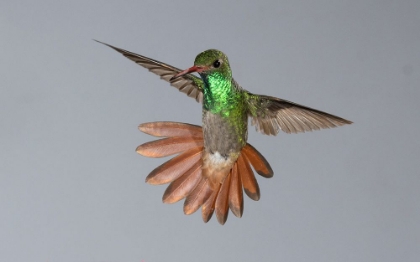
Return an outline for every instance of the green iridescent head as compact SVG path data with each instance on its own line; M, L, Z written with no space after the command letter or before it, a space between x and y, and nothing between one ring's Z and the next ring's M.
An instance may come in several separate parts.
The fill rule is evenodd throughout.
M173 81L178 78L191 73L195 72L199 73L202 78L206 79L210 76L216 77L224 80L229 82L232 78L232 74L227 56L220 51L213 49L209 49L197 55L193 66L187 69L180 72L172 77L169 81Z
M197 71L200 75L205 76L215 73L222 75L229 79L232 79L232 74L227 56L222 52L218 50L214 49L209 49L197 55L194 62L195 67L200 68Z

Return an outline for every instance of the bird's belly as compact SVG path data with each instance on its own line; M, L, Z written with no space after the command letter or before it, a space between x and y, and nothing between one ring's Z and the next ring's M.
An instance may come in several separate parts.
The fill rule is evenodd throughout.
M237 154L242 148L246 144L247 136L247 117L246 115L238 117L241 119L227 119L226 117L206 111L203 111L203 125L204 141L204 145L206 152L212 154L217 153L221 156L226 158L232 154Z
M230 171L239 156L242 147L246 145L247 135L247 114L239 115L239 118L232 119L204 110L203 113L203 125L204 145L205 151L203 155L203 162L202 173L209 181L212 188L215 189L221 184Z

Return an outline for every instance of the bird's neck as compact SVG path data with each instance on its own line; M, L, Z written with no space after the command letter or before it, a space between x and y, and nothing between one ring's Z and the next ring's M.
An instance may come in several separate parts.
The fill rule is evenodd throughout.
M207 110L214 114L219 114L228 118L236 108L239 101L239 93L231 78L227 78L221 74L213 73L202 77L204 84L204 90L203 109Z

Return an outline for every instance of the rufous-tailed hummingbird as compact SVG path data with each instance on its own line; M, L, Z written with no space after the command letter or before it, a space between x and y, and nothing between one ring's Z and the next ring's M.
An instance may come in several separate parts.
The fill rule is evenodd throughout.
M234 80L227 56L219 50L211 49L198 54L192 67L183 71L165 63L100 42L114 49L129 59L153 72L178 89L202 104L202 127L189 124L173 122L155 122L140 124L139 129L143 132L158 137L165 138L140 145L136 150L139 154L149 157L163 157L180 153L155 169L147 176L146 182L155 185L170 183L163 196L163 203L173 203L185 198L184 207L184 214L192 214L201 207L203 221L208 223L214 211L220 224L226 223L229 207L235 216L241 217L243 212L243 199L242 188L251 199L260 200L260 190L251 167L261 176L268 178L273 177L273 172L268 162L254 147L247 143L248 131L248 117L258 131L266 135L276 135L281 130L287 133L296 133L340 126L353 123L345 119L285 100L269 96L253 94L244 89ZM195 71L200 77L193 75Z

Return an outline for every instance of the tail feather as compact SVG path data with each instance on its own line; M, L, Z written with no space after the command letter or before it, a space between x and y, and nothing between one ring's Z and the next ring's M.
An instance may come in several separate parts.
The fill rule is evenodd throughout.
M229 206L229 188L231 181L231 171L227 176L223 182L223 183L220 188L220 190L216 199L215 206L215 211L218 222L222 225L224 225L226 221L228 216Z
M150 122L148 123L144 123L139 125L139 130L147 134L158 137L193 137L202 138L203 136L202 128L200 126L183 123L173 122Z
M273 176L273 171L271 167L265 158L261 155L259 151L257 151L254 147L249 144L247 144L241 151L246 157L249 161L255 170L258 174L264 177L269 178Z
M243 213L243 199L242 186L242 182L240 177L238 173L238 165L236 161L232 169L230 186L228 200L229 198L229 206L233 214L237 217L241 217Z
M213 191L210 186L208 180L204 178L201 178L200 182L199 182L191 193L187 196L185 201L184 204L184 213L187 215L191 214L197 211L208 199L211 195Z
M154 169L146 178L146 182L153 185L159 185L169 183L173 181L183 174L197 162L200 161L201 163L201 158L203 147L196 147L185 152L171 159Z
M221 185L219 184L215 190L214 189L211 195L203 205L202 208L202 218L205 223L207 223L211 218L214 212L215 208L215 204Z
M251 168L247 160L244 155L241 154L238 158L238 164L239 172L245 193L253 200L258 201L260 198L260 192L258 184Z
M198 161L185 173L170 184L167 188L164 194L162 199L164 203L174 203L184 198L189 195L191 191L192 191L199 181L201 177L201 161Z
M155 185L170 183L162 198L164 203L174 203L184 198L184 213L188 215L194 213L201 207L203 221L207 223L215 212L219 223L223 225L227 220L229 208L235 216L241 217L243 213L243 190L252 200L260 200L260 190L253 171L251 165L257 173L264 177L268 178L273 176L273 172L267 161L255 148L248 144L242 149L237 160L227 170L215 170L215 172L204 172L210 170L214 166L204 167L203 163L204 153L202 129L198 126L173 122L153 122L139 125L139 129L148 134L165 138L140 145L137 149L138 153L148 157L161 157L179 153L180 154L156 168L147 176L146 182ZM229 173L221 180L212 176L220 176L224 171ZM213 180L220 181L215 184Z
M195 147L203 146L203 138L187 137L169 137L158 140L145 143L137 147L136 152L144 156L156 158L163 157L179 153Z

